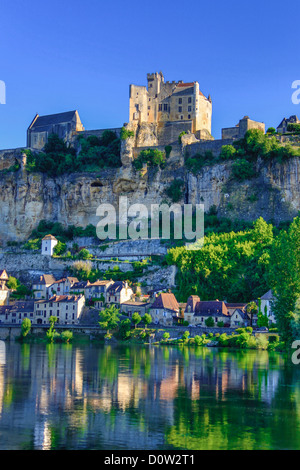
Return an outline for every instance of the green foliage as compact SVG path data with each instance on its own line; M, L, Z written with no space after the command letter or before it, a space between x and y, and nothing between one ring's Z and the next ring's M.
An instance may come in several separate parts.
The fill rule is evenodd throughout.
M29 250L40 250L41 248L41 239L37 238L35 239L29 239L23 246L24 249Z
M23 338L27 336L30 331L31 327L31 322L29 318L24 318L21 325L21 337Z
M61 341L64 343L68 343L72 341L73 337L73 332L69 330L64 330L60 335Z
M57 321L57 317L53 316L50 316L49 319L50 327L46 332L46 336L49 342L53 343L56 340L60 337L59 333L54 329L54 325Z
M235 147L232 145L224 145L222 148L219 156L221 160L228 160L233 159L236 155L237 151Z
M224 322L223 321L219 321L218 320L217 325L219 328L223 328L224 326Z
M166 190L166 193L169 198L175 203L181 200L181 199L183 195L184 181L180 179L175 179L177 180L173 180L172 182Z
M183 323L183 326L189 326L189 322L185 320Z
M83 248L77 255L77 259L82 260L88 260L93 258L93 256L87 249Z
M266 134L268 134L272 135L276 134L276 129L273 127L269 127L266 132Z
M213 318L211 317L207 318L205 321L205 325L208 327L214 327L215 323Z
M253 223L252 228L244 231L218 234L214 233L209 233L205 236L203 248L191 250L184 247L171 248L166 256L167 263L178 266L176 295L178 300L184 302L189 295L199 295L202 300L209 300L218 298L228 299L232 302L246 302L253 298L257 298L264 294L269 288L267 280L267 271L270 260L270 251L274 240L273 227L261 218Z
M155 148L147 149L145 149L141 151L138 157L133 161L133 165L136 170L140 170L142 169L144 164L146 164L150 167L154 167L155 168L164 166L166 159L165 154L157 149Z
M24 285L18 280L14 277L10 275L7 283L7 287L12 290L11 297L11 298L19 300L27 297L32 295L32 291Z
M152 318L150 314L146 313L142 318L143 323L144 323L146 328L148 327L146 326L152 322Z
M300 218L296 217L287 231L282 230L274 242L271 253L269 275L269 282L276 299L272 303L272 309L275 315L281 339L287 345L297 338L300 324L299 315L300 281Z
M122 127L121 130L120 136L121 140L125 140L131 137L134 137L134 131L128 129L124 127Z
M19 282L15 277L11 276L9 276L9 278L7 282L7 286L9 289L16 290L19 284Z
M134 312L132 315L132 320L135 326L135 329L138 324L139 323L140 323L142 319L138 312Z
M289 123L287 127L287 131L295 134L300 134L300 124L298 123Z
M167 332L166 331L163 335L163 339L166 340L168 340L170 338L170 334Z
M253 164L245 159L240 159L236 161L235 161L232 166L232 173L233 177L239 181L243 181L251 178L255 176L255 172L253 166Z
M178 143L181 144L182 142L181 138L182 138L183 135L186 135L186 131L183 131L179 134L178 139Z
M120 321L120 310L118 309L113 305L112 305L107 308L101 311L100 310L99 316L100 320L99 323L100 327L107 330L107 334L109 334L109 330L116 328L118 324Z
M182 339L185 341L187 341L189 337L190 334L189 331L185 331L182 335Z
M55 246L53 251L54 255L59 256L66 252L66 243L64 243L60 241L59 240L56 246Z
M27 161L26 170L30 172L40 172L45 173L49 176L54 177L67 173L72 173L80 171L96 171L101 168L110 167L121 167L120 150L120 140L114 132L110 131L105 131L100 138L93 136L84 137L80 136L78 140L82 148L77 156L75 149L66 145L66 143L55 134L49 135L47 144L45 146L43 152L37 153L27 150Z
M207 151L203 155L198 153L186 159L185 164L186 168L192 172L192 173L196 174L200 171L201 171L204 166L211 165L215 164L217 162L214 158L212 152Z
M119 335L120 335L122 339L127 339L130 337L131 323L130 319L124 319L126 320L122 320L119 324Z
M73 275L79 279L80 280L90 280L92 269L92 263L89 261L79 260L74 262L70 269Z

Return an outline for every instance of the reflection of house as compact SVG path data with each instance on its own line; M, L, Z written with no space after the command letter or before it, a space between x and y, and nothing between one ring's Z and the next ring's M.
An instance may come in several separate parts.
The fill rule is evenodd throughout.
M113 284L108 287L106 294L106 303L119 305L131 299L133 295L133 290L129 287L127 282L125 281L115 281L117 282L113 282Z
M58 318L58 323L63 324L73 324L78 323L81 314L84 308L85 302L85 297L82 295L77 296L65 295L61 295L59 296L55 295L48 300L40 300L34 303L34 322L38 324L48 324L50 316L54 316Z
M55 281L55 277L51 274L43 274L43 275L38 278L40 279L35 280L32 285L32 288L34 292L34 297L37 299L47 299L48 293L48 289Z
M150 302L134 301L127 301L121 304L121 312L125 313L126 314L130 317L132 317L132 314L136 312L140 314L141 316L146 315L144 314L148 312L150 306Z
M227 308L225 302L217 300L213 301L201 301L198 296L193 295L188 298L186 308L184 314L184 319L190 324L202 326L206 326L205 322L209 317L213 318L216 327L218 322L223 322L225 325L230 323L230 316Z
M173 324L173 317L178 317L179 311L179 305L173 293L161 293L155 300L152 305L149 312L151 316L154 323L160 323L167 326Z
M7 305L9 302L10 290L7 288L6 283L8 280L9 279L6 271L4 270L0 270L0 306L3 305Z
M58 241L55 237L50 234L47 234L42 240L42 252L41 250L42 255L47 255L52 256L53 254L54 247L57 245Z
M34 315L34 300L28 301L18 301L11 305L4 306L0 307L0 323L4 323L21 324L24 318L28 318L32 320Z
M274 314L272 311L272 303L275 299L273 295L272 290L269 290L268 292L264 294L261 298L261 310L262 314L267 315L267 316L269 323L276 323L276 319Z

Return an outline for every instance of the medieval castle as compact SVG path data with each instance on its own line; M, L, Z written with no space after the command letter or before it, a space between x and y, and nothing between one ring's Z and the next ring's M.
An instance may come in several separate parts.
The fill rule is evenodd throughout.
M206 97L200 90L198 82L165 81L162 72L147 75L147 87L130 84L129 103L129 125L135 132L136 141L134 147L168 145L178 141L178 136L182 133L188 134L190 143L203 143L204 149L217 150L229 141L243 137L248 129L257 128L265 131L265 124L253 121L246 116L234 127L222 129L222 139L216 141L211 134L212 106L212 100L210 96ZM49 135L54 133L72 145L76 136L80 134L101 136L105 129L99 129L91 131L86 131L76 110L57 114L44 116L36 115L27 130L27 147L36 150L41 150L46 143ZM111 129L119 134L122 128Z

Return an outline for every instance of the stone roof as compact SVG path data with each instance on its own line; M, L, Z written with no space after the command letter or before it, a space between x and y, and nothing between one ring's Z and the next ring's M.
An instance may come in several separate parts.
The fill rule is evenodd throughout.
M215 300L217 301L201 301L196 304L195 311L195 316L218 316L220 315L229 316L229 313L225 304L223 301L219 301Z
M179 310L179 305L175 296L173 293L161 293L155 300L152 305L151 308L156 309L163 309L170 310L176 312L180 311Z
M56 240L57 242L57 240L53 235L49 234L45 236L42 240L47 240L51 239L52 240Z
M43 275L38 278L40 279L37 279L32 283L35 284L51 285L56 281L54 276L51 274L43 274Z
M76 112L76 111L77 110L71 111L60 113L41 116L37 115L34 119L29 127L30 129L34 129L38 128L39 131L43 127L47 128L49 125L53 125L72 121L73 118Z
M261 300L273 300L274 298L273 294L271 289L261 297Z

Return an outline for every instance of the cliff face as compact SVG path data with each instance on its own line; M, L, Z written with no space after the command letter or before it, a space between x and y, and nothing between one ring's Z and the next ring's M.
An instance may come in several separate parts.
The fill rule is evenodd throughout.
M257 166L258 177L242 183L235 181L231 178L231 164L229 163L206 167L196 176L184 170L182 153L173 151L164 170L147 170L139 172L134 171L129 160L119 169L100 170L99 174L87 173L68 175L54 179L40 174L31 174L21 169L15 172L0 173L0 236L2 241L13 240L26 240L41 219L46 219L60 222L65 225L85 226L92 223L96 225L100 218L96 216L97 207L102 203L111 203L118 210L119 196L128 196L128 204L142 203L148 206L166 201L171 202L167 197L165 191L175 177L185 180L185 190L181 203L203 203L206 211L213 205L217 206L219 215L253 220L260 216L268 220L273 219L277 222L290 219L298 214L300 207L300 161L296 157L283 164L273 163L268 164L258 161Z

